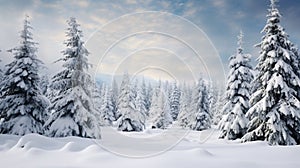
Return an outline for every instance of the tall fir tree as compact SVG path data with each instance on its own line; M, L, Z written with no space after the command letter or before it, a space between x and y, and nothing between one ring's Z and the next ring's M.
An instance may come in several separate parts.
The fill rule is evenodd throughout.
M112 101L112 93L108 87L109 86L103 86L104 88L104 92L102 98L101 106L99 110L100 110L100 117L99 115L100 120L100 124L103 126L111 126L114 120L115 122L116 120L114 110L113 104Z
M102 101L102 97L103 97L102 93L100 89L102 89L96 84L98 83L94 82L92 84L92 89L91 94L93 102L94 107L97 112L97 115L96 116L100 114L100 110Z
M51 88L57 91L57 94L51 99L52 104L49 109L53 112L52 113L49 119L45 124L48 129L48 135L54 137L77 136L91 138L100 138L100 126L95 116L96 113L94 107L91 93L92 87L92 82L91 77L87 72L90 65L88 63L88 55L89 53L85 47L82 38L83 36L80 27L75 18L70 18L67 22L69 26L66 33L67 39L64 43L67 48L62 52L65 57L59 60L64 62L62 71L53 76L52 81Z
M21 34L21 45L11 50L14 55L14 60L6 66L6 69L4 73L4 77L1 82L0 87L1 98L0 99L0 117L2 121L0 125L0 133L5 134L9 134L24 135L30 133L43 133L43 125L47 117L46 109L49 104L48 100L42 94L40 87L39 67L43 64L37 57L37 43L33 39L33 35L31 32L32 28L28 20L28 16L26 16Z
M151 100L151 105L149 109L149 114L147 118L147 126L151 126L153 124L154 120L157 115L157 110L158 112L159 107L157 99L159 95L161 88L161 82L160 80L156 87L154 87L152 91L153 93L152 92L152 97L150 98Z
M221 132L219 138L224 138L232 140L242 137L246 132L248 120L245 115L249 108L250 90L250 84L253 79L252 68L250 64L251 59L251 55L247 54L244 54L242 45L243 41L243 35L242 30L238 37L238 46L236 54L235 54L230 57L229 68L229 73L227 81L227 89L225 93L225 101L226 103L223 109L223 113L225 114L220 122L220 126Z
M199 78L198 82L196 84L194 89L193 90L192 98L191 103L192 101L191 107L191 111L192 113L189 120L190 121L189 126L192 130L201 131L207 129L211 127L211 115L209 109L209 102L208 91L207 86L202 78Z
M150 109L150 111L153 115L151 126L151 128L154 128L167 129L169 125L171 125L173 120L172 119L170 108L170 106L167 94L162 90L164 89L160 89L160 91L158 94L158 96L153 98L153 102L154 101Z
M140 113L146 117L148 116L148 112L146 108L147 104L146 99L145 83L143 81L141 85L137 85L137 89L136 87L137 92L136 99L135 97L136 110Z
M212 110L211 112L213 117L212 124L219 126L217 125L219 125L223 115L224 115L222 109L224 106L224 88L222 87L218 87L217 89L217 87L214 89L215 101L211 106L212 106L211 110Z
M180 110L180 100L181 92L179 88L178 87L176 82L174 82L172 88L170 95L170 107L171 115L174 122L177 118Z
M115 119L117 120L121 115L122 114L118 113L118 102L119 88L117 83L115 79L113 79L113 83L111 88L112 96L112 104L114 108Z
M146 98L146 107L147 113L146 113L149 118L149 111L151 106L151 102L153 91L152 84L149 82L147 86L145 100Z
M300 144L300 135L299 128L300 114L299 110L300 106L299 98L297 94L300 85L299 72L299 56L297 51L280 24L281 15L276 5L276 0L271 0L271 3L267 17L267 23L263 30L264 35L261 42L257 45L260 49L260 54L256 68L258 72L254 80L254 92L250 99L251 107L247 113L247 115L250 119L248 127L247 134L242 138L242 142L248 141L263 140L272 145L291 145Z
M180 101L180 109L179 114L177 118L177 123L180 127L184 128L188 128L190 123L189 119L191 118L191 100L190 87L185 84L183 84Z
M121 116L118 120L118 130L123 131L129 132L134 131L143 131L145 127L145 115L141 113L136 109L135 98L135 94L132 89L134 88L131 85L130 78L128 73L125 73L121 84L120 86L118 102L118 110L121 115Z
M49 85L49 80L48 75L44 74L40 76L42 77L41 78L40 85L41 91L43 95L47 95L48 93L47 94Z

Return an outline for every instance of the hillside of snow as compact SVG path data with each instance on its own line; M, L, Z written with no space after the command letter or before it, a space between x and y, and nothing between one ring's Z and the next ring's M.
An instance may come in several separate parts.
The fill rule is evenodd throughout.
M193 131L188 133L180 142L169 148L158 153L153 149L159 145L163 149L164 142L163 138L161 140L145 141L148 143L140 144L137 142L133 147L128 141L128 148L120 152L113 149L126 148L126 138L118 139L114 138L113 131L106 129L102 129L102 140L95 140L77 137L55 138L46 137L36 134L29 134L24 136L0 135L0 163L1 167L47 167L51 168L56 167L62 168L67 167L99 167L108 168L119 167L126 168L132 167L155 168L161 167L162 168L170 167L174 168L191 167L217 167L243 168L247 167L264 168L268 167L277 168L287 167L292 168L300 168L300 146L270 146L265 142L238 143L240 141L230 141L217 139L219 132L211 129L206 131L199 132ZM162 130L147 130L141 133L122 133L122 137L134 139L146 140L153 137L160 138L164 136ZM140 149L145 152L149 151L149 155L138 155L137 151L132 151L129 149ZM172 132L177 134L180 130Z

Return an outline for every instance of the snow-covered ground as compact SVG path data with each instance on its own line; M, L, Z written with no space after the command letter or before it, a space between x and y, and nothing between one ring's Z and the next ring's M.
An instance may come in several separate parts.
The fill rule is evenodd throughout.
M229 141L217 139L219 132L212 129L207 131L197 132L193 131L188 133L177 145L175 139L186 133L181 130L166 132L159 130L147 130L142 133L123 133L121 135L108 129L102 129L103 138L99 141L77 137L55 138L50 138L35 134L30 134L22 137L10 135L0 135L0 167L43 167L60 167L87 167L118 168L136 167L147 168L170 167L174 168L203 167L205 168L212 167L248 168L269 167L275 168L290 167L300 168L300 146L268 146L266 142L239 143L239 141ZM173 135L174 139L164 134ZM128 142L136 140L136 142Z

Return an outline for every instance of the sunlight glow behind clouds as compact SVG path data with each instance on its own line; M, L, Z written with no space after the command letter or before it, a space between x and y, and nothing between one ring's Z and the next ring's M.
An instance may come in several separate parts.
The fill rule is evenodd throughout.
M91 57L94 61L101 59L97 72L102 72L107 74L120 75L125 71L134 73L145 66L156 67L160 67L165 70L176 76L177 80L184 80L191 81L195 80L202 74L215 80L220 79L224 80L224 74L221 61L217 52L214 47L204 33L198 28L190 22L184 19L172 14L161 12L144 12L142 13L137 13L120 17L102 28L87 41L87 48L92 52ZM183 68L186 64L191 70ZM159 52L156 50L167 51L167 53L163 52Z
M215 45L221 56L226 68L228 61L228 57L235 52L236 44L236 36L241 28L245 33L245 52L251 52L254 60L258 55L258 51L252 45L258 43L262 35L259 33L265 23L268 4L268 0L263 1L259 0L245 0L241 1L231 0L225 0L221 1L217 0L165 0L161 1L149 0L133 0L119 1L103 0L99 1L93 0L84 1L68 0L55 0L51 1L43 0L19 0L9 1L1 0L0 12L1 10L0 21L1 25L0 30L0 49L3 51L10 49L18 45L18 33L22 27L22 22L25 14L29 14L34 28L34 38L39 44L39 51L38 55L46 64L49 67L50 73L56 73L61 66L58 64L51 64L56 60L62 56L60 52L64 49L63 42L65 39L66 20L72 16L77 18L82 27L84 35L84 39L89 39L93 33L110 21L125 14L147 11L163 11L186 17L202 29L209 37ZM280 10L283 15L282 25L285 27L292 40L295 44L300 44L300 22L297 22L300 14L299 7L300 1L290 0L281 0L279 5ZM5 64L12 58L11 54L4 52L0 52L1 58ZM128 39L132 47L141 45L140 39ZM181 55L186 55L183 53L174 46L172 50L176 50ZM156 38L158 44L163 44L160 38ZM178 26L174 25L172 29L179 31ZM185 38L190 38L192 44L193 36L191 35ZM161 18L157 18L157 23L162 22ZM148 43L157 43L154 39ZM111 31L118 30L118 27L111 29Z

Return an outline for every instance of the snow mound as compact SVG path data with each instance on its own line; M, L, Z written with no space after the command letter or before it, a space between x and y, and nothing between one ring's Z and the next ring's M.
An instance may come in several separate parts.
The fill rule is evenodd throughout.
M104 141L109 141L117 146L116 141L110 140L108 135L101 140L96 140L85 138L74 137L58 138L51 138L35 134L29 134L24 136L4 135L0 135L0 159L1 167L32 167L30 168L40 167L103 167L107 168L112 167L121 167L125 168L130 167L157 168L173 167L171 168L192 167L199 165L203 167L229 167L233 168L248 167L270 167L274 168L287 167L296 168L300 167L299 157L300 153L300 146L268 146L266 142L261 141L246 143L240 143L240 140L233 141L221 140L217 138L220 132L215 130L208 130L204 131L192 131L179 143L174 147L163 153L154 156L141 158L123 157L112 153L101 147ZM157 130L152 130L142 132L140 136L146 136L162 133ZM141 149L146 150L152 150L150 141ZM151 142L155 144L160 142Z

